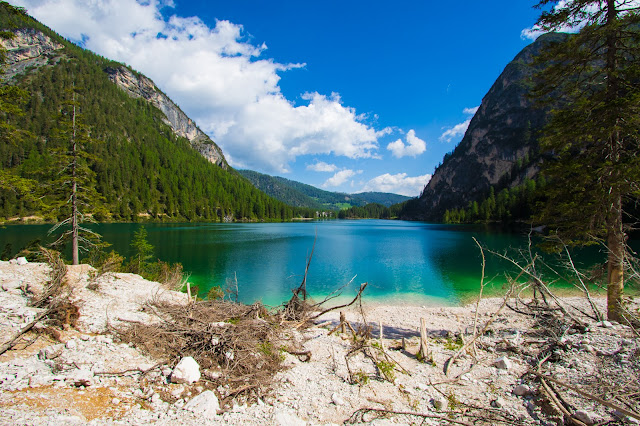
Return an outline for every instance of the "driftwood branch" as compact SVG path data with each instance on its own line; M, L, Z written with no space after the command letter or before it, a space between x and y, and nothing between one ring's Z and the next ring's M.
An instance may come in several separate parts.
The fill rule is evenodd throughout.
M17 333L7 342L0 347L0 355L1 355L10 349L13 348L22 335L23 335L33 328L35 325L53 311L51 309L46 311L42 312L35 317L35 319L24 327Z
M358 301L366 287L367 287L368 283L363 283L354 299L349 303L341 305L326 309L322 311L318 314L310 318L310 320L314 320L327 313L335 310L347 307L352 305L356 302Z
M531 372L535 375L541 379L549 381L573 391L586 398L590 399L610 408L616 410L625 415L636 419L640 421L640 414L629 410L605 400L597 396L584 391L574 386L564 382L537 372Z
M373 413L379 417L391 414L394 415L404 415L418 417L425 419L435 419L457 425L472 426L472 424L467 422L456 420L443 415L431 414L407 411L398 411L374 408L361 408L353 413L344 423L347 424L365 423L364 416L369 413Z

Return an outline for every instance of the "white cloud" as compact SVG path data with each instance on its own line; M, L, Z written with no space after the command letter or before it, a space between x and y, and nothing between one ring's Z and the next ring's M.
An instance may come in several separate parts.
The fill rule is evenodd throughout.
M449 128L440 136L439 140L449 143L455 138L459 138L463 137L471 121L471 117L463 122L458 124L451 128ZM480 106L475 106L477 107L465 108L463 109L463 113L469 115L474 115L478 110Z
M281 64L263 57L267 46L248 43L242 26L226 21L217 21L215 27L210 28L197 17L162 16L161 9L171 6L171 1L101 0L12 0L13 4L26 7L29 13L67 38L83 42L85 47L106 57L126 63L150 77L166 93L218 143L234 166L252 168L268 172L287 172L289 163L301 155L330 154L352 158L378 158L378 139L391 129L377 130L364 122L364 116L356 113L355 109L342 104L337 93L326 96L315 92L302 95L306 104L296 106L282 95L279 85L280 73L305 66L302 64Z
M453 127L448 129L441 135L439 139L448 143L452 141L455 138L463 137L472 119L467 120L458 124Z
M329 164L325 162L315 162L317 163L307 165L306 169L318 172L333 172L337 170L337 166L333 164Z
M405 173L401 173L393 175L386 173L369 180L363 187L362 192L372 191L377 192L385 192L398 194L413 197L418 196L427 184L431 178L431 174L427 174L420 176L410 177Z
M340 171L339 171L321 185L324 188L333 187L337 187L343 184L348 181L352 177L362 173L362 170L355 171L350 169L345 169Z
M387 150L390 150L395 157L400 158L407 156L415 157L425 152L426 150L426 143L415 135L415 132L412 128L407 134L406 141L407 139L407 145L404 144L401 139L392 142L387 145Z

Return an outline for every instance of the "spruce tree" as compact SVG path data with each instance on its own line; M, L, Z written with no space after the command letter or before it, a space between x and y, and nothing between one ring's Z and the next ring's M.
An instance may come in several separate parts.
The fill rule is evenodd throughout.
M601 240L608 250L608 270L607 287L609 319L619 321L623 318L622 299L627 258L624 202L638 196L640 171L640 68L640 38L638 9L631 0L541 0L537 7L554 6L551 10L542 13L536 25L544 31L561 31L567 28L583 27L578 33L570 36L553 38L539 59L545 68L535 76L535 96L543 103L554 106L541 139L541 147L546 153L543 173L553 183L547 186L544 208L538 218L567 242L576 245Z
M72 246L72 265L79 265L79 252L88 250L99 242L101 236L82 225L83 222L91 221L96 206L101 204L102 196L96 191L95 173L89 168L89 162L97 159L85 151L89 144L96 143L89 135L89 129L83 122L78 110L79 104L76 99L77 95L75 87L67 91L69 98L62 106L60 115L59 126L54 133L54 137L60 145L53 151L57 159L58 177L54 182L53 191L58 195L53 207L62 213L63 217L49 232L54 232L63 227L68 227L52 245L58 246L70 241Z

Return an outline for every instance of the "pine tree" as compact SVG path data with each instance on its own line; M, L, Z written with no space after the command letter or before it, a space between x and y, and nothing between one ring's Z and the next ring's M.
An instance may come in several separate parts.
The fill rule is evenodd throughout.
M65 217L48 232L52 233L63 227L68 227L52 245L59 246L70 240L72 245L72 265L79 265L79 252L88 250L99 242L100 236L89 229L82 226L83 222L92 220L93 206L98 205L102 197L96 190L95 173L89 168L88 161L96 159L85 151L90 143L97 143L89 137L89 128L83 124L78 111L79 104L76 99L77 94L74 86L69 92L70 99L62 106L59 122L60 126L54 134L61 146L54 150L59 170L59 177L54 181L55 189L59 197L54 203L54 208L62 212Z
M627 258L626 242L627 234L624 224L624 202L638 195L640 176L640 160L638 156L640 141L640 39L638 9L631 0L572 0L568 1L542 0L537 7L556 6L549 11L543 12L538 21L538 27L545 31L560 31L568 27L584 26L578 33L550 43L540 59L546 67L536 75L535 96L543 103L556 103L542 137L541 147L547 154L544 166L544 176L553 182L546 190L547 201L539 218L541 222L547 224L567 242L577 244L594 241L594 237L602 239L608 250L608 319L621 321L623 313L622 301L625 262Z

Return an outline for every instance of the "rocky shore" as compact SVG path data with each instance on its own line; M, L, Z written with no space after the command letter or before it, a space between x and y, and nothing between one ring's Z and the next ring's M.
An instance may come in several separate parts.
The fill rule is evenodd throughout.
M71 287L70 300L80 309L73 326L55 329L40 322L11 349L0 355L0 424L56 425L61 424L223 424L300 425L356 423L389 424L487 424L569 424L637 424L637 393L640 388L640 339L632 327L587 317L591 306L582 298L564 298L559 302L582 326L542 323L540 317L503 306L503 299L485 299L478 303L462 307L370 306L345 308L345 319L356 329L366 321L372 327L372 347L379 345L392 366L381 375L384 365L372 358L367 350L356 350L348 326L342 334L337 311L317 319L316 325L290 330L311 355L309 361L283 351L283 369L274 377L272 391L254 403L220 404L220 393L204 385L210 372L185 358L176 365L166 360L151 358L132 345L119 340L116 330L127 325L160 321L145 305L151 299L176 304L190 303L186 295L165 289L134 274L111 273L96 277L89 266L68 267L67 282ZM28 306L29 297L40 292L50 273L48 265L14 261L0 263L0 344L6 343L42 311ZM425 320L428 353L433 362L419 362L416 355L420 346L420 318ZM604 312L604 300L596 298L595 303ZM566 412L556 406L552 393ZM448 375L442 370L449 361Z

